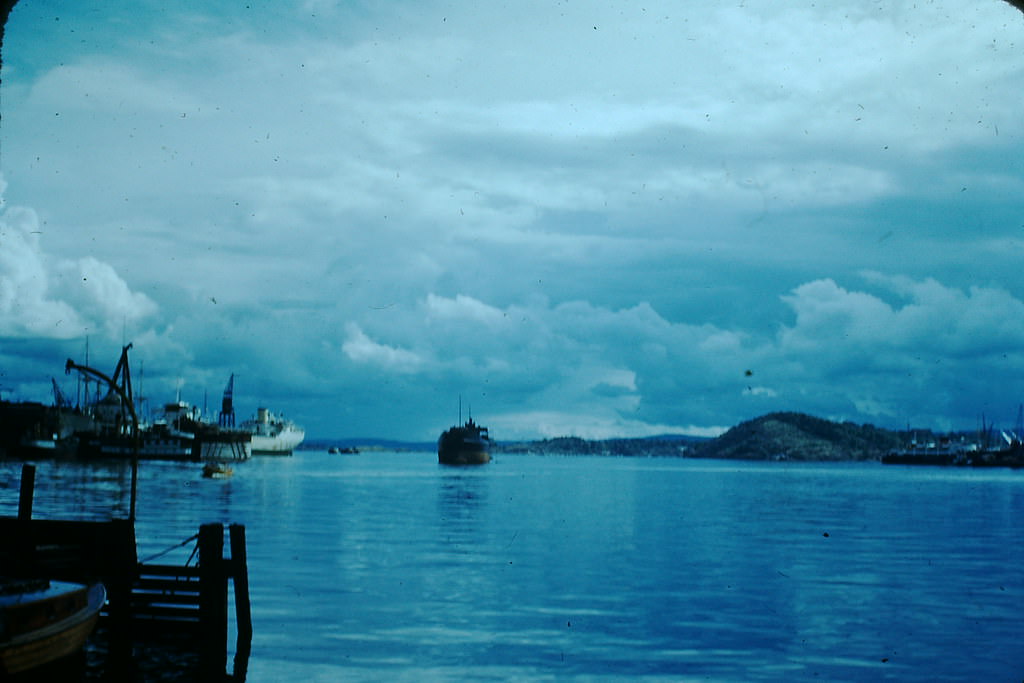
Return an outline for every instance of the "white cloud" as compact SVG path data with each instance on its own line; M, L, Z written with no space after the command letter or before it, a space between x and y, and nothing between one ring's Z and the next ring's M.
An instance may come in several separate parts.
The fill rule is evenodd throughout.
M349 323L346 327L347 339L342 345L342 350L348 358L357 363L375 365L386 371L391 371L399 373L410 373L418 371L423 366L423 360L415 352L378 343L365 334L357 324Z
M485 304L474 298L460 294L453 299L438 296L430 292L427 297L426 304L428 315L451 319L465 319L489 325L501 324L507 318L507 314L496 308Z
M119 339L131 324L132 333L138 330L138 324L157 313L157 305L144 294L133 292L112 266L89 256L75 261L49 258L42 248L43 231L36 211L25 207L8 206L0 210L0 335L15 337L39 337L51 339L69 339L81 337L89 333L105 332L110 339Z
M89 111L112 109L130 120L142 112L172 113L179 116L186 112L194 113L201 108L201 100L179 87L169 72L161 78L146 63L130 64L100 57L85 57L72 64L62 64L47 72L33 85L32 96L36 103L58 113L67 114L69 110L79 109Z
M49 275L39 245L39 221L34 211L10 206L0 216L0 335L14 337L72 338L82 334L83 324L78 315L66 302L52 299L49 293Z
M353 395L352 373L377 393L353 400L363 425L374 399L480 391L496 413L560 414L571 420L642 431L637 425L727 424L755 409L804 407L834 415L894 415L922 385L989 373L1012 385L1021 334L1019 157L1021 152L1020 23L1013 7L997 2L885 6L754 3L696 9L676 2L614 7L546 3L370 6L311 0L301 9L178 9L155 18L139 8L127 33L118 3L106 12L68 10L59 23L30 3L13 15L5 37L4 161L20 203L39 210L8 209L0 253L0 333L17 339L79 337L87 329L119 342L123 330L172 363L216 376L243 359L260 376L281 377L281 392ZM67 44L69 27L93 40Z
M843 289L830 279L814 281L797 287L790 295L783 297L796 314L795 324L780 331L780 341L783 348L800 351L846 349L860 345L870 348L890 348L923 355L957 358L973 354L986 355L1016 350L1024 344L1024 303L1001 288L973 286L964 291L943 285L931 277L918 281L902 276L888 276L875 273L864 273L867 281L884 286L904 300L903 306L890 304L875 295Z
M88 319L105 328L110 338L115 338L131 323L133 331L136 324L157 312L157 305L144 294L131 291L128 285L117 273L113 267L92 257L87 257L76 261L59 263L54 291Z
M878 298L866 293L846 291L829 278L802 284L783 299L796 313L796 324L781 331L781 343L783 347L799 351L812 351L826 348L838 340L845 344L881 340L894 331L892 326L894 315L892 308Z
M508 412L487 420L494 439L510 440L572 436L589 439L636 438L669 434L686 434L696 436L715 437L726 431L728 427L669 424L653 424L612 415L599 415L589 411L577 412L552 410L540 411Z

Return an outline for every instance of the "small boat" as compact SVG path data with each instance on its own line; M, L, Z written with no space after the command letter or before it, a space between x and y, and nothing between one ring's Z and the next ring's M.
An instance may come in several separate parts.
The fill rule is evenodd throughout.
M335 446L328 449L328 454L358 454L359 452L358 447L339 447Z
M94 628L100 611L106 599L106 592L102 583L88 584L42 580L0 580L0 678L33 670L79 651Z
M233 469L221 463L213 462L208 462L203 466L202 473L203 478L226 478L233 475Z
M476 424L470 416L467 422L462 426L454 426L442 433L438 441L438 460L440 464L453 465L466 465L487 464L491 459L489 451L491 442L487 428Z

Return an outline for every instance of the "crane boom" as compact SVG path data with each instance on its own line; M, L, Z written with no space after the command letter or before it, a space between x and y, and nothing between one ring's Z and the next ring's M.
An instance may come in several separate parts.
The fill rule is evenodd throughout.
M111 391L117 394L121 400L122 417L126 408L131 419L130 428L133 439L133 454L132 461L129 521L134 523L136 507L140 434L138 427L138 420L133 403L128 362L128 351L132 345L128 344L122 348L122 352L114 373L113 377L109 377L103 373L88 366L75 363L71 358L67 360L65 368L66 374L70 374L73 369L86 376L91 376L107 384Z

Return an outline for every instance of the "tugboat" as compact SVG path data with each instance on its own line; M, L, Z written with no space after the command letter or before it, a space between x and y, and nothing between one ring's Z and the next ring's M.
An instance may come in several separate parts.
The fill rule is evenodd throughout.
M442 433L438 441L438 463L449 465L476 465L489 463L491 459L489 452L491 441L489 437L488 429L475 423L470 415L468 421L461 426L454 426ZM461 420L461 401L460 403L460 422Z

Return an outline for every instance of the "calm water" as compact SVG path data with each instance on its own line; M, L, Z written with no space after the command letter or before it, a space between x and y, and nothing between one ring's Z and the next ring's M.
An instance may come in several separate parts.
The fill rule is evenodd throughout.
M138 523L139 555L142 559L192 535L203 522L238 522L247 526L254 634L248 681L595 680L909 680L1020 681L1024 675L1024 549L1021 544L1024 471L886 467L876 464L805 465L607 457L505 456L476 469L441 467L432 453L336 455L302 452L291 458L257 458L237 466L231 480L203 480L195 464L142 463ZM127 514L129 469L40 462L37 470L36 516L102 519ZM16 515L20 463L0 462L0 515ZM159 561L184 562L189 548L167 554Z

